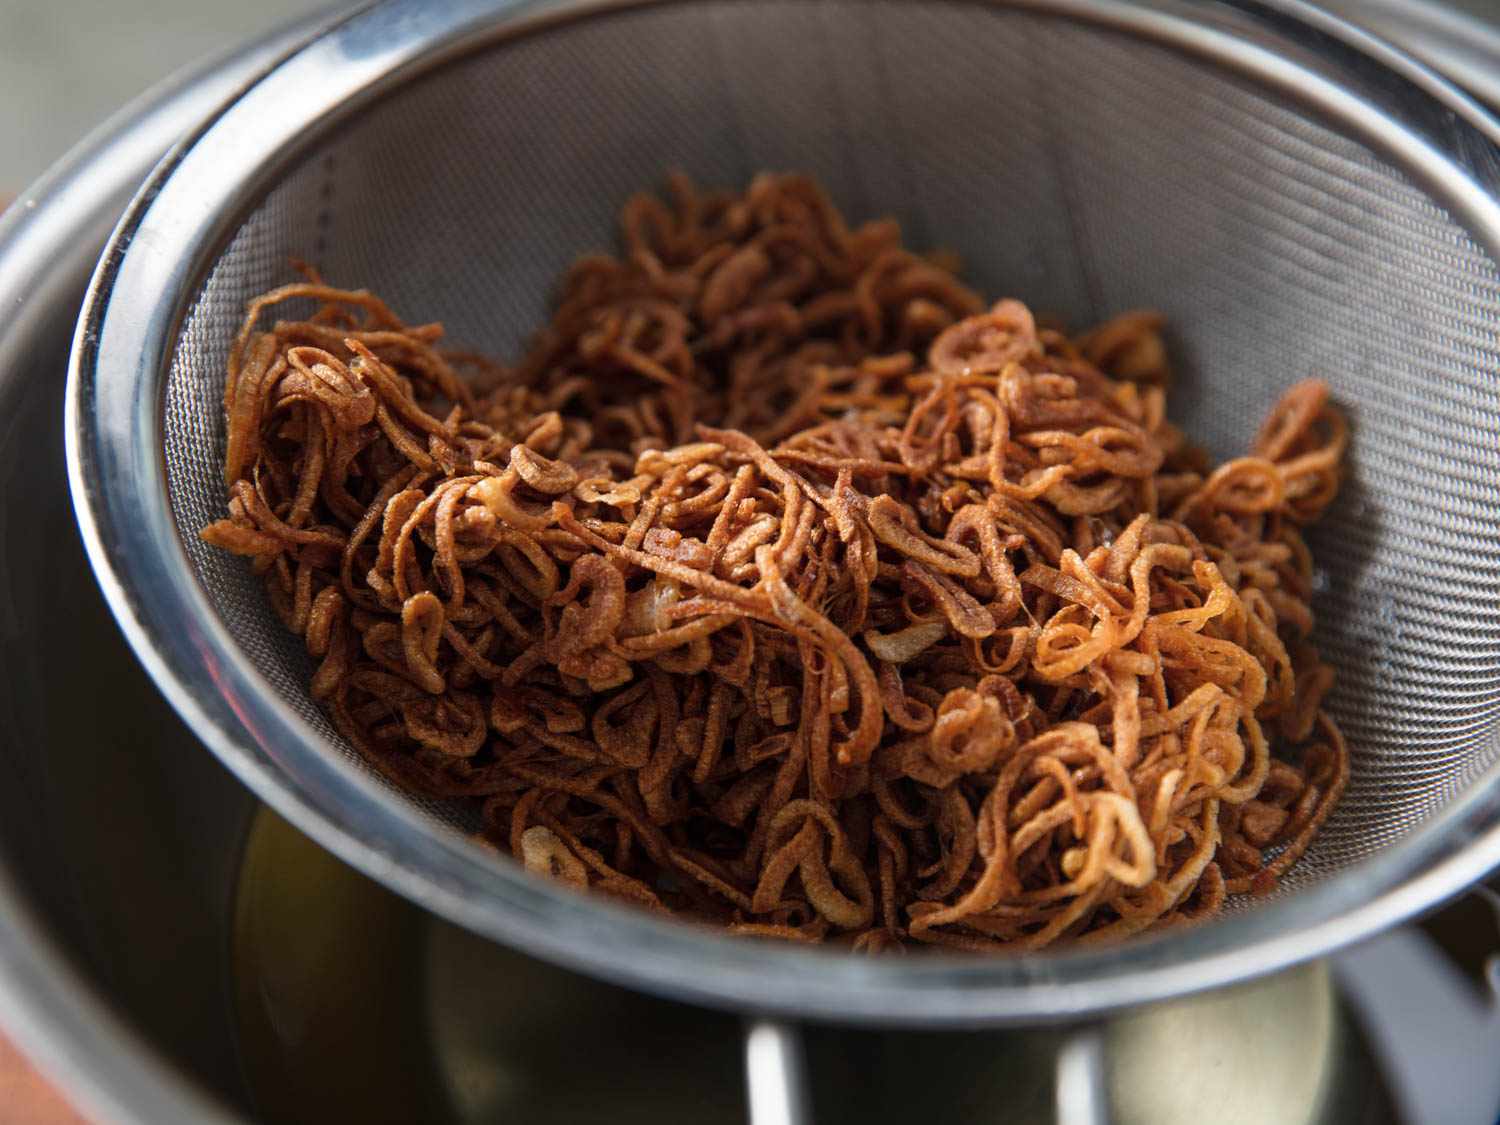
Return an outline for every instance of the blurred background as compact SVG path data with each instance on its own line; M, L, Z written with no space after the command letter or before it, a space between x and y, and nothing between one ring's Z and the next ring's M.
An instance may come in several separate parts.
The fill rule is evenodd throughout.
M0 0L0 201L16 195L87 132L142 91L180 67L302 15L339 6L329 0ZM1394 32L1402 24L1402 0L1324 0L1324 6ZM1448 0L1445 7L1494 20L1500 16L1500 0Z
M155 82L188 63L224 49L299 16L330 7L329 0L0 0L0 201L16 195L87 132Z

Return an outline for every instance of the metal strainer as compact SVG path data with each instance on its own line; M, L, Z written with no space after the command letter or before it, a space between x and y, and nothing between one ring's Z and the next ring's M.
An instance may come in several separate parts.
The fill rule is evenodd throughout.
M100 266L75 347L68 422L73 489L89 550L117 616L158 683L211 748L266 800L330 849L423 904L485 934L608 977L700 1001L850 1020L956 1025L1068 1018L1243 978L1313 956L1437 903L1500 860L1500 279L1500 126L1439 78L1302 4L1238 2L783 0L566 5L480 0L396 0L361 10L284 61L165 163L139 197ZM333 282L373 288L409 319L441 318L459 343L510 356L545 318L550 286L574 255L610 244L617 205L676 166L711 185L740 185L762 167L812 172L852 217L899 216L913 245L959 248L972 284L1083 324L1142 303L1163 308L1176 333L1178 421L1222 456L1241 450L1278 392L1311 372L1327 377L1353 424L1351 476L1318 536L1320 645L1341 676L1331 704L1354 750L1352 781L1341 808L1279 894L1208 926L1103 950L1001 958L857 958L720 937L563 891L466 842L464 807L411 801L368 772L307 696L309 664L242 561L202 545L197 530L223 513L221 388L228 344L249 297L289 278L289 258L313 259Z

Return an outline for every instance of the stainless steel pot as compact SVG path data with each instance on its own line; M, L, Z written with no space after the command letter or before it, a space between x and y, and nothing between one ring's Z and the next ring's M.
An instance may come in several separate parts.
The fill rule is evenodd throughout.
M0 219L0 416L7 426L0 450L5 535L0 543L0 626L7 644L0 692L6 783L0 790L0 1018L28 1051L102 1122L242 1121L254 1103L238 1055L228 962L233 886L255 801L185 730L134 662L95 590L73 528L61 471L60 419L63 365L82 290L113 220L161 151L305 34L304 27L187 74L130 108L87 142Z
M0 787L0 1006L8 1032L100 1122L231 1121L245 1103L230 1025L225 960L230 889L253 799L202 752L133 660L97 592L69 514L60 425L66 357L83 291L118 215L161 154L322 22L297 26L188 70L131 105L85 141L0 217L0 484L0 633L6 646L0 692L6 783Z

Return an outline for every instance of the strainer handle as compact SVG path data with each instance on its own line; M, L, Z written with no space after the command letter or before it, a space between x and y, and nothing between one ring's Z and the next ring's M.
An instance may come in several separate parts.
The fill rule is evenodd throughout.
M750 1021L745 1028L744 1059L750 1125L811 1125L806 1078L805 1052L800 1031L794 1024L763 1018Z
M1102 1025L1088 1024L1069 1032L1056 1056L1054 1075L1054 1090L1057 1125L1109 1125L1108 1098L1105 1079L1105 1043Z
M796 1024L760 1017L746 1023L744 1045L749 1125L813 1125L807 1084L805 1052L801 1033ZM1109 1125L1105 1080L1103 1027L1086 1025L1068 1033L1055 1059L1054 1086L1057 1125Z

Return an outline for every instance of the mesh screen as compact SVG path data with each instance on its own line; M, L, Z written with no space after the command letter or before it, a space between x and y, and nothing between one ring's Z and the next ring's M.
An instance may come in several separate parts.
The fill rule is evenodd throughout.
M913 245L961 249L968 278L989 296L1015 295L1076 325L1139 304L1163 308L1175 329L1177 420L1222 456L1243 450L1263 413L1286 385L1312 372L1328 378L1353 424L1352 472L1343 496L1314 539L1322 577L1320 642L1341 676L1332 704L1355 753L1351 792L1287 887L1311 883L1408 833L1496 760L1495 724L1500 698L1500 359L1494 338L1500 274L1462 229L1400 174L1350 139L1169 50L1048 17L958 4L794 3L672 5L601 17L491 49L401 90L318 147L243 224L198 295L178 345L164 403L169 490L184 546L213 603L273 690L314 724L331 752L362 768L307 697L308 659L280 626L243 562L200 545L196 530L223 514L221 390L228 340L249 297L290 277L289 257L312 259L334 283L376 289L410 320L444 319L454 341L509 357L545 318L550 285L576 254L612 244L617 205L676 166L713 186L743 185L760 168L805 170L820 178L852 217L899 216ZM446 821L465 820L463 809L432 807Z

